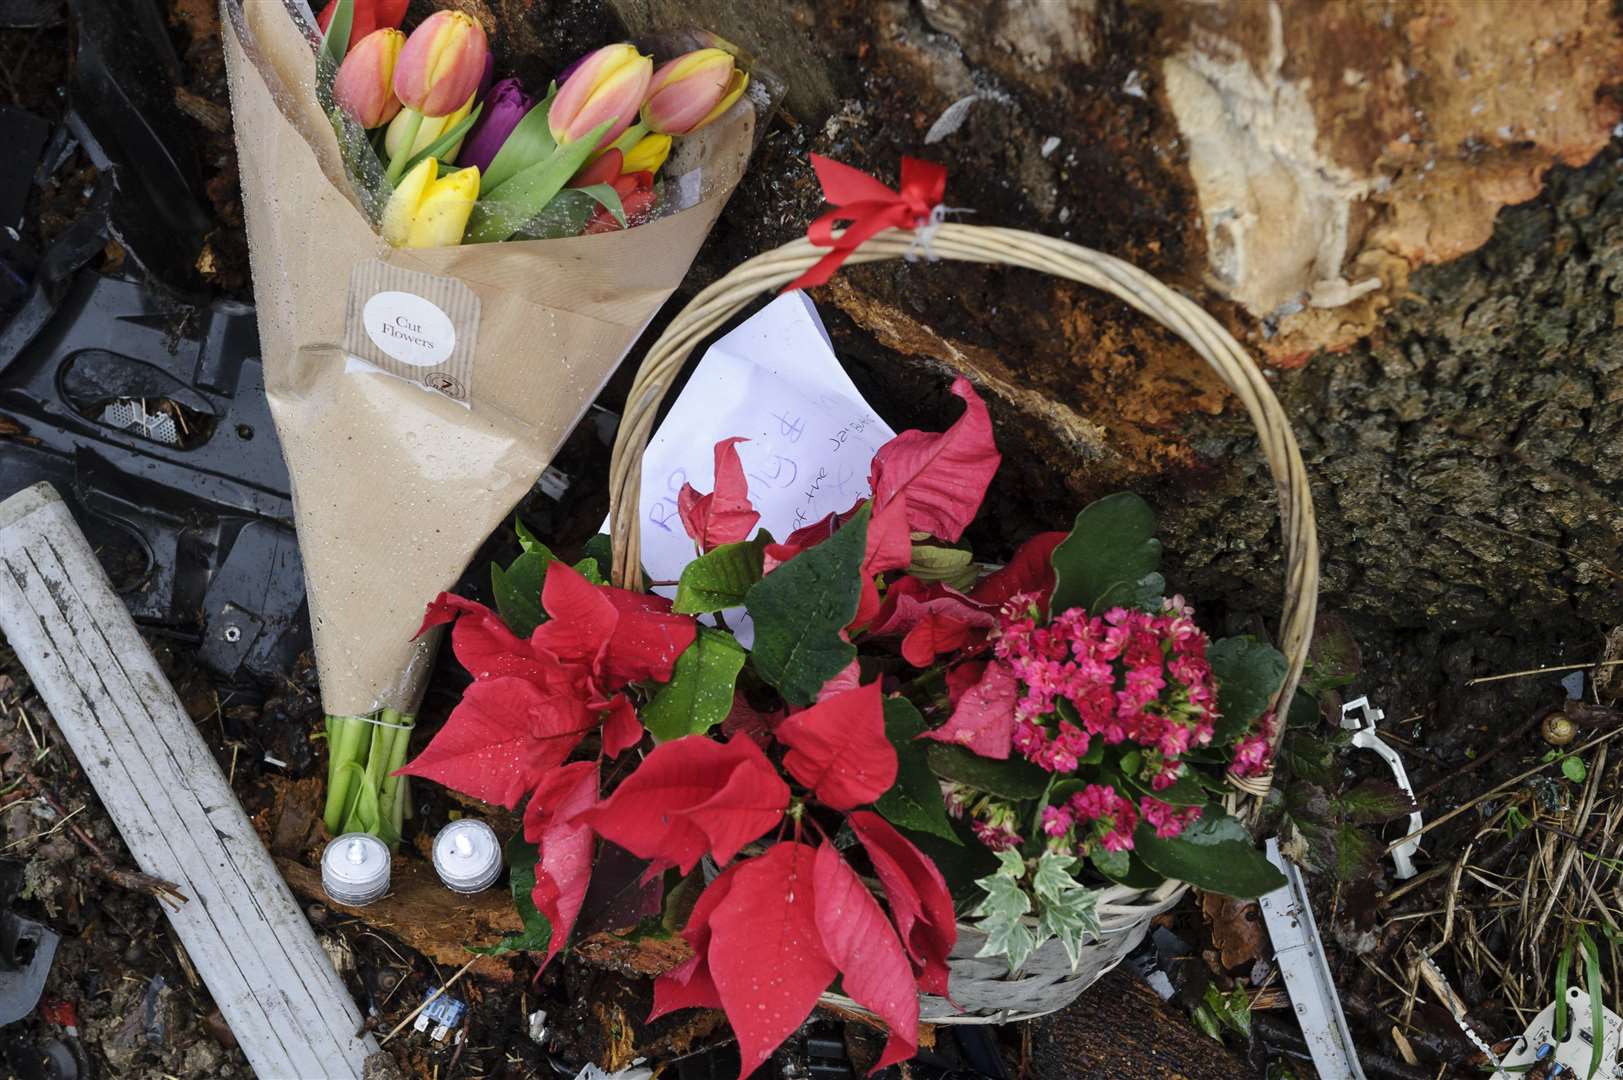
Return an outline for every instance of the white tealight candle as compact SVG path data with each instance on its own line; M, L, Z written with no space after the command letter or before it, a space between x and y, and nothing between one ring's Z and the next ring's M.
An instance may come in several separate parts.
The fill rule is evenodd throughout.
M491 886L500 876L503 864L501 848L493 829L482 820L462 819L449 824L438 833L433 846L433 864L443 883L454 891L467 894L477 893Z
M334 903L345 906L363 906L377 900L388 891L390 880L390 856L387 846L376 837L365 833L356 832L342 835L330 842L322 855L322 876L324 891Z

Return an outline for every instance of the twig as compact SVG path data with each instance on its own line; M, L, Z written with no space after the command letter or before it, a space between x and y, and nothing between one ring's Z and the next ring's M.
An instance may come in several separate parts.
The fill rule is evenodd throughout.
M1464 685L1468 687L1480 684L1542 674L1585 669L1623 666L1623 659L1615 660L1570 664L1525 670L1469 679Z
M1474 808L1505 789L1512 787L1554 765L1558 759L1553 759L1548 762L1544 762L1511 778L1456 808L1426 823L1422 828L1391 843L1386 850L1387 854L1411 840L1419 838L1433 829ZM1623 728L1618 728L1587 742L1564 756L1576 755L1610 740L1623 732Z
M476 956L470 960L439 988L427 997L391 1031L378 1043L380 1047L388 1042L402 1030L426 1008L446 992L462 975L468 971L479 958Z

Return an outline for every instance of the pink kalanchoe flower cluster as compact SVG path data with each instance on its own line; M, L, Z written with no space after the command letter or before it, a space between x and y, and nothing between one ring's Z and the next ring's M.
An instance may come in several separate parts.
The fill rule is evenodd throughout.
M1174 838L1179 835L1191 824L1201 816L1200 806L1176 807L1150 796L1145 796L1140 799L1139 808L1145 821L1155 828L1157 837L1164 839Z
M1016 826L1017 816L1013 806L990 799L985 799L972 808L975 818L971 826L973 832L983 845L993 851L1017 849L1023 840Z
M1255 730L1238 741L1235 746L1230 771L1236 776L1244 778L1260 774L1268 769L1272 756L1272 741L1276 717L1274 710L1270 709L1262 715Z
M1059 839L1068 836L1073 828L1084 826L1083 834L1084 850L1093 842L1099 843L1105 850L1115 852L1132 850L1134 833L1139 818L1132 803L1109 785L1091 784L1072 796L1064 805L1046 807L1043 816L1043 830L1050 838Z
M1145 776L1158 791L1170 786L1182 772L1181 754L1210 742L1217 717L1215 680L1205 654L1209 638L1194 624L1192 610L1179 595L1166 599L1157 614L1119 607L1095 617L1076 607L1058 614L1046 625L1038 625L1039 611L1031 595L1016 595L1001 610L995 655L1009 666L1025 689L1016 706L1014 744L1025 757L1051 772L1073 772L1096 736L1113 745L1130 740L1147 750ZM1054 713L1063 700L1073 707L1081 726Z

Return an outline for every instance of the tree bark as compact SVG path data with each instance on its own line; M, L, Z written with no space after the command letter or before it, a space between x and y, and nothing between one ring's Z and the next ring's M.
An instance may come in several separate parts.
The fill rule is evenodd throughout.
M1194 1028L1185 1013L1166 1005L1142 979L1117 969L1101 978L1075 1005L1031 1023L1031 1067L1026 1074L1050 1080L1081 1080L1104 1076L1155 1078L1159 1080L1229 1080L1252 1073L1248 1065L1218 1042Z

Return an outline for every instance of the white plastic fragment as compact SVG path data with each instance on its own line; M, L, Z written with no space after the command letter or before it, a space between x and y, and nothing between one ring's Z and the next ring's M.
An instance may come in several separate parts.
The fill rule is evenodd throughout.
M1288 994L1321 1080L1365 1080L1323 949L1305 886L1296 865L1281 855L1277 836L1266 840L1266 857L1286 877L1286 885L1260 898L1259 902Z
M1351 741L1354 746L1371 750L1380 756L1392 770L1397 786L1413 800L1414 793L1401 757L1376 734L1376 724L1384 718L1384 712L1373 706L1365 696L1343 704L1341 726L1353 732ZM1391 850L1396 876L1399 880L1413 877L1416 872L1412 860L1419 847L1418 833L1423 829L1423 819L1417 807L1409 816L1408 831L1409 838Z
M934 122L924 137L924 144L929 145L937 143L959 130L967 118L971 108L981 95L977 93L968 95L957 100L947 107Z

